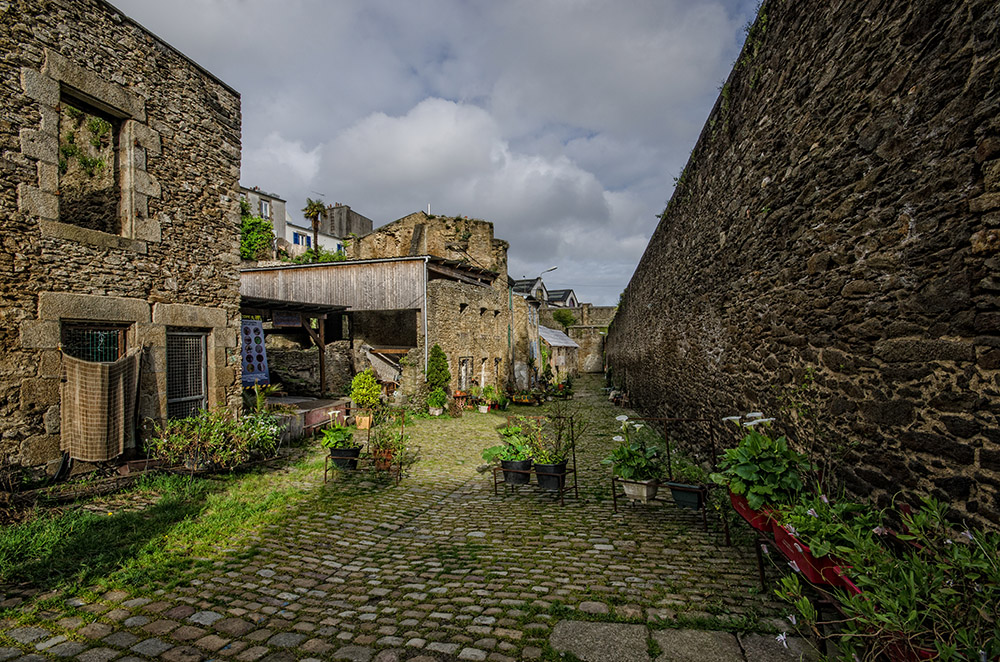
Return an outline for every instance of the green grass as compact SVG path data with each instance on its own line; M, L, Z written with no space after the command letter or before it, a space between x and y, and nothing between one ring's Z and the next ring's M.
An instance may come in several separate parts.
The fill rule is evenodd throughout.
M154 504L138 511L110 513L76 509L61 513L38 510L29 521L0 529L0 583L25 583L44 590L59 590L70 595L90 586L127 588L135 592L155 582L160 588L172 586L181 581L183 571L216 556L225 548L240 547L255 529L284 517L288 503L305 498L300 481L308 475L315 476L321 465L313 458L295 463L282 472L263 472L207 478L167 475L143 478L125 494L155 498Z

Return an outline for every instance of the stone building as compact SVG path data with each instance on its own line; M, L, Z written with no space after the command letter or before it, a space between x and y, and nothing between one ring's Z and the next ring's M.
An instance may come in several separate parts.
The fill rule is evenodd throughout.
M452 390L466 390L473 385L496 385L506 389L511 385L514 371L514 297L510 288L507 271L507 242L494 238L492 223L476 219L434 216L419 211L397 220L351 242L348 251L350 258L363 259L429 255L451 262L451 266L441 265L444 271L451 271L453 277L428 280L427 297L427 333L430 344L439 344L447 355L452 376ZM421 369L403 370L408 392L417 392L423 381ZM423 349L419 347L409 353L405 362L409 366L423 366ZM489 287L463 273L467 268L489 275ZM369 333L363 320L359 320L355 331L362 335ZM517 309L527 316L527 307Z
M398 386L402 393L420 398L425 395L424 369L429 348L438 343L448 356L452 391L465 390L474 385L497 385L506 390L512 383L514 366L519 364L526 383L526 358L518 353L530 351L531 327L527 322L529 306L509 289L506 268L507 242L493 238L493 225L487 221L431 216L417 212L352 241L348 247L350 261L309 265L267 266L242 270L243 296L306 304L346 306L346 326L339 321L327 331L327 366L345 366L345 354L353 374L372 365L383 382ZM335 386L347 382L351 374L328 374L327 382ZM274 368L279 372L292 370L277 353ZM525 319L519 327L514 320ZM289 352L287 344L280 351Z
M107 362L141 349L138 418L156 420L200 406L235 405L239 400L237 341L239 320L238 213L241 125L239 94L104 1L45 2L26 0L0 6L0 76L4 89L0 127L0 274L0 460L32 466L58 459L66 417L59 388L66 356ZM98 411L85 400L75 399L77 411ZM125 452L136 443L129 421Z
M552 371L554 383L562 382L568 377L574 377L578 374L577 367L577 354L580 346L572 340L564 333L556 329L540 326L539 333L541 340L545 347L548 358L548 364Z
M759 409L775 417L800 445L815 442L851 491L885 504L901 489L908 500L927 493L950 502L955 516L1000 524L1000 178L1000 7L992 0L940 4L895 0L879 3L765 2L630 283L609 333L608 358L613 378L650 414L715 418ZM791 403L807 404L815 414L814 429L788 411Z

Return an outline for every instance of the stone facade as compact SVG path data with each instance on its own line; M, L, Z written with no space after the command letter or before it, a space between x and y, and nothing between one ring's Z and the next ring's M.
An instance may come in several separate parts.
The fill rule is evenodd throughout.
M648 413L717 417L757 409L779 416L800 443L808 442L806 429L780 410L782 393L817 406L818 440L826 453L842 456L835 469L855 495L871 495L882 505L899 489L946 498L962 518L1000 523L1000 213L1000 7L990 0L955 3L893 2L765 2L624 297L608 339L608 357L613 376Z
M482 387L489 384L509 388L513 380L514 326L514 303L507 276L507 242L494 238L492 223L476 219L430 216L421 211L395 221L351 242L347 253L354 259L365 259L428 255L455 261L458 272L463 265L493 273L489 288L456 278L432 277L427 284L427 346L440 345L447 355L452 378L451 391L466 389L476 383ZM403 360L403 392L424 395L423 365L425 340L421 320L417 320L417 344ZM364 336L373 333L360 323L355 327L357 334Z
M208 405L234 405L239 401L237 340L239 319L238 190L241 121L239 94L101 0L73 1L18 1L0 4L0 84L4 88L0 129L0 302L0 458L26 465L40 465L58 456L61 347L69 324L92 322L123 328L126 349L144 347L139 404L141 418L161 419L166 413L166 352L168 328L206 331ZM77 191L78 204L65 204L64 192ZM94 172L95 184L83 186L89 171Z
M578 321L566 331L568 336L580 346L576 356L576 373L602 373L605 368L604 346L608 328L614 318L617 308L613 306L594 306L586 302L577 307L567 308ZM551 316L558 308L547 307L542 310L542 324L551 328L563 328Z

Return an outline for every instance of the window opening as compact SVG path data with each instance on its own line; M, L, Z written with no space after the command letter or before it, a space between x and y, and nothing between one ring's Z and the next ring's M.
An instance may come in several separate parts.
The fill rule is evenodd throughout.
M270 205L269 201L261 200L260 203L260 214L261 218L266 219L270 219L271 214Z
M69 356L86 361L97 362L113 362L124 356L125 352L127 325L113 325L81 322L83 323L63 323L61 343L63 351Z
M207 407L207 331L168 331L167 336L167 418L183 418Z
M117 148L120 120L72 97L63 96L60 103L58 168L59 178L59 221L112 234L121 234L121 220L119 212L120 193L118 178Z
M459 390L466 391L470 388L471 384L472 366L472 357L466 356L468 357L460 357L459 362Z

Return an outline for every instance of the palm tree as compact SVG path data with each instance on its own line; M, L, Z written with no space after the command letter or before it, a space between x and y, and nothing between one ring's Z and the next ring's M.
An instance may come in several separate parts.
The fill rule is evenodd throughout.
M307 197L307 204L302 210L305 217L311 221L313 233L313 240L314 260L318 260L319 256L318 229L319 229L319 218L324 212L326 208L325 204L321 198L314 200Z

